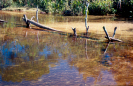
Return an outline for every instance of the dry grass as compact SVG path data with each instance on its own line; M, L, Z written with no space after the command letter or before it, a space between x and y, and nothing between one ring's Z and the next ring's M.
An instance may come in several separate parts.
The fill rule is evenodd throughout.
M109 35L112 36L114 31L114 28L117 27L117 28L116 34L125 35L123 36L128 36L132 35L132 32L128 30L131 30L129 29L133 27L133 24L129 23L120 22L122 23L116 22L108 23L94 22L88 22L89 28L89 32L95 32L97 34L105 34L103 30L103 26L105 26L107 31L108 31ZM60 22L62 23L56 22L52 23L49 23L46 25L56 29L69 32L72 32L71 27L76 27L78 33L81 33L86 31L85 24L84 22L62 22L64 23Z
M35 11L38 9L36 8L26 8L22 7L24 8L20 7L16 8L12 7L6 7L8 8L3 8L2 11L16 11L20 12L31 11L29 12ZM42 11L40 9L37 11Z
M36 14L36 12L37 8L15 8L10 7L6 8L3 8L1 12L4 13L10 14L11 15L24 14L30 14L28 13L32 14ZM42 11L39 9L38 12L39 13Z
M102 39L103 37L104 39L105 33L103 29L103 26L105 26L107 31L110 37L111 35L112 37L114 30L114 28L117 27L115 38L119 39L125 42L126 41L130 41L128 40L132 41L130 43L133 41L131 37L132 37L132 33L133 31L129 31L131 27L132 29L133 25L132 23L125 23L123 22L119 23L119 22L105 23L93 22L88 22L89 28L89 32L92 33L96 34L97 35L102 35ZM60 30L66 32L73 33L72 29L70 28L72 27L76 27L77 33L82 33L86 32L86 28L85 27L84 22L63 22L61 23L57 22L53 22L55 23L50 23L46 24L46 25L58 30Z

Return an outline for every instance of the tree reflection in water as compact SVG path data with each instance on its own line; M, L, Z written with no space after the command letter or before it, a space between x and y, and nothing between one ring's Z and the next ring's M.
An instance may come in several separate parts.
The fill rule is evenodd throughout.
M46 61L36 61L32 62L23 62L17 66L13 67L8 67L3 70L2 79L5 81L20 82L24 79L27 80L36 80L40 77L45 74L48 74L49 72L48 62Z

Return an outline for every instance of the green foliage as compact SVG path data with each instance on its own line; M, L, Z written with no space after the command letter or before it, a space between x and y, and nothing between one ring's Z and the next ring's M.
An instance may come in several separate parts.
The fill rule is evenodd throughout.
M115 13L116 11L113 7L113 2L110 1L112 0L108 0L104 1L99 1L91 2L89 7L88 10L89 10L89 14L96 15L106 15L108 13Z
M115 14L121 15L127 17L133 17L133 0L125 0L121 2L121 7L120 5L120 1L118 0L112 0L114 1L110 0L2 0L0 2L0 8L4 8L9 6L14 7L28 7L32 8L33 7L37 7L38 4L38 6L41 10L51 14L51 13L55 14L72 15L83 15L85 14L86 6L86 2L88 1L90 4L88 8L89 12L89 14L94 15L101 15L112 14L117 13Z
M17 7L24 7L22 6L27 7L36 7L38 5L39 8L47 13L52 13L57 14L55 13L61 14L65 11L69 10L73 15L80 15L85 14L85 0L80 0L82 1L78 0L12 0L8 1L8 4L6 0L2 0L2 3L1 1L0 6L3 8L8 6Z
M85 10L85 3L81 2L83 1L78 0L74 0L72 4L71 3L71 8L73 15L81 15L86 13L84 12Z
M4 8L10 6L12 3L13 5L13 0L0 0L0 7Z

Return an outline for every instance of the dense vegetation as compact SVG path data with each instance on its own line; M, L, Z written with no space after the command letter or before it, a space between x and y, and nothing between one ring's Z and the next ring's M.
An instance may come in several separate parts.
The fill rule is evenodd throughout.
M87 13L94 15L103 15L115 13L122 16L129 17L133 17L132 14L133 16L133 0L123 0L125 1L117 0L1 0L0 3L0 8L11 7L36 7L38 5L40 9L46 12L47 13L59 14L70 15L84 15L85 13L86 6L86 2L89 2L90 4L88 8L89 12Z

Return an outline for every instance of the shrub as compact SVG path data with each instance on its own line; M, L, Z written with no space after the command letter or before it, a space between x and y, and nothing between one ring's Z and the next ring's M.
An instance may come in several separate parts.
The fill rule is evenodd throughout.
M11 6L11 5L13 2L13 0L0 0L0 7L3 8L10 6Z
M75 1L71 2L71 10L73 15L81 15L85 14L85 3L81 0L73 0Z
M113 7L113 2L110 1L112 0L109 0L105 1L99 1L91 2L89 7L88 10L89 10L89 14L96 15L106 15L108 13L115 13L116 11Z

